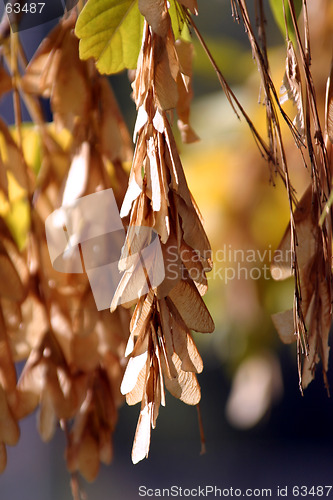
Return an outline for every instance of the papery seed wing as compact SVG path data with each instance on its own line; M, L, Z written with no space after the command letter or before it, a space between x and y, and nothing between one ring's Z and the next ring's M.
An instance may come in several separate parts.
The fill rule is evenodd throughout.
M132 452L132 462L135 464L148 456L150 443L151 427L151 421L152 403L149 403L141 410L135 434Z
M194 285L187 281L181 280L171 291L169 294L170 299L176 307L185 323L188 328L197 331L204 333L210 333L214 331L215 326L210 314L202 298Z
M296 341L297 337L295 333L294 322L294 317L293 310L291 309L286 311L280 312L272 315L272 320L281 340L286 344L292 343Z
M165 383L166 387L171 394L178 399L189 405L194 405L198 404L201 398L201 392L200 387L197 381L195 374L191 372L186 372L181 369L181 362L177 354L175 352L172 357L173 363L176 369L177 373L177 377L169 379L170 378L165 377Z
M297 253L297 257L299 268L304 267L315 253L316 249L314 234L314 227L311 216L312 202L312 190L310 185L299 202L294 213L294 217L298 241ZM283 280L291 276L292 272L291 267L291 253L290 246L291 242L290 231L290 226L288 226L277 250L275 251L271 266L271 271L272 277L276 280Z
M170 18L164 0L139 0L139 9L141 13L145 18L148 23L156 34L164 38L166 37L170 27Z

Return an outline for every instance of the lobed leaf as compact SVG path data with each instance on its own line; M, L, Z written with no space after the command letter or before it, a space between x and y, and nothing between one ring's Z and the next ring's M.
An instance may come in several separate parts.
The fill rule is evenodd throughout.
M138 56L140 50L144 19L139 10L137 0L88 0L77 21L75 31L76 35L80 38L80 58L85 60L92 57L96 59L96 65L98 70L102 73L110 74L119 72L126 68L131 69L136 68Z

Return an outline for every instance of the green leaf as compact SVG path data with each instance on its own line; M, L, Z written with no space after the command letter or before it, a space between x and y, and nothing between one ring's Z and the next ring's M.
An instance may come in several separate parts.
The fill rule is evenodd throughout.
M188 26L184 21L182 17L181 11L178 4L175 0L169 0L169 14L171 19L172 29L176 40L180 38L191 43L192 39L191 34Z
M136 68L137 60L141 45L144 17L139 13L138 0L88 0L79 17L76 24L75 32L80 40L80 58L85 60L92 57L96 59L96 65L98 70L102 73L110 74L119 72L126 68L131 69Z
M275 20L284 37L286 34L285 21L284 17L283 6L282 0L269 0L271 9L273 13ZM289 7L288 0L284 0L287 24L289 36L294 45L295 43L295 32L290 11ZM302 0L293 0L295 9L297 19L302 9Z
M178 9L175 0L171 0L170 2L169 13L171 20L172 28L176 39L180 37L184 24L183 20L182 20Z

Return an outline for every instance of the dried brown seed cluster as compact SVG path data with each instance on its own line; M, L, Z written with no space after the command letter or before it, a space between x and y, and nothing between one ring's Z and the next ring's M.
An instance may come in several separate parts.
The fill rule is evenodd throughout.
M307 5L303 2L303 34L298 23L294 1L290 0L283 6L283 11L287 45L286 68L281 91L283 95L280 100L271 78L267 51L264 2L259 0L257 15L258 34L256 35L245 0L231 0L233 15L244 24L260 75L266 110L269 150L268 158L284 181L289 201L290 215L290 227L286 231L279 248L278 255L285 254L284 263L280 262L279 257L274 260L271 268L273 277L280 280L293 275L295 286L293 310L274 315L273 320L283 341L288 342L297 339L297 352L300 386L301 390L309 384L313 378L316 364L321 358L325 383L328 364L328 336L332 318L331 298L332 292L332 216L330 196L332 177L332 162L329 126L330 120L331 92L329 83L326 107L326 131L322 132L316 96L311 69L310 34ZM290 178L286 152L279 122L280 115L287 124L304 163L311 173L311 183L298 204ZM293 102L297 110L293 123L280 105L288 99ZM290 17L295 44L291 39L291 28L287 21L287 13Z
M328 188L332 173L333 165L331 128L332 116L332 82L330 77L327 84L326 117L324 144L319 143L320 147L314 157L314 181L308 188L299 202L294 212L294 219L297 238L296 258L298 263L301 298L301 311L287 311L273 315L273 320L281 338L285 343L290 343L296 340L294 332L294 317L295 313L304 318L307 328L306 343L298 346L299 353L303 351L306 355L303 362L299 359L299 372L302 388L306 388L314 377L316 365L321 359L324 380L329 391L326 375L328 368L329 347L328 342L332 316L332 271L331 267L332 255L332 230L331 225L332 215L330 206L324 203L329 197ZM284 279L290 275L292 267L290 259L283 262L273 262L272 275L278 279ZM281 242L279 248L286 256L290 243L290 229L288 229ZM324 213L325 219L319 224L323 218Z
M142 13L149 12L144 28L143 42L133 87L133 94L138 110L136 129L137 141L128 188L121 211L122 215L130 214L130 224L122 256L124 260L130 255L143 250L146 240L138 241L135 228L144 226L151 228L159 235L164 258L165 278L160 286L150 286L149 293L138 300L131 322L131 333L126 353L131 355L121 387L129 405L141 401L141 409L131 457L135 463L148 455L150 439L150 429L155 427L160 405L165 405L164 385L176 397L188 404L196 405L200 399L200 390L195 374L202 371L202 361L191 336L190 329L202 332L213 332L214 324L201 296L207 289L206 271L211 270L211 252L208 240L203 228L201 218L188 188L175 142L166 112L176 107L181 121L181 129L186 139L194 139L194 134L188 123L190 91L185 85L190 74L190 69L184 70L180 60L192 50L183 41L176 44L165 2L157 2L154 11L149 10L149 2L141 2ZM127 276L120 285L112 303L113 308L126 293L126 287L133 287L133 274L130 281Z
M107 79L98 74L93 61L82 62L79 58L78 41L74 34L76 12L66 16L44 40L29 65L25 67L24 51L17 36L11 47L3 46L11 75L1 66L1 94L13 90L16 107L17 138L0 120L1 150L0 189L9 207L13 203L11 178L18 189L30 221L25 248L21 250L7 226L9 221L1 217L0 224L0 469L6 466L6 445L14 445L19 437L18 421L38 408L38 428L43 441L51 439L59 422L67 437L66 461L70 473L80 472L88 481L96 478L100 462L109 463L112 457L112 436L117 420L117 409L126 395L128 405L141 401L141 410L131 458L136 462L148 454L151 426L155 426L160 404L165 405L164 385L176 397L194 406L200 401L200 389L195 375L204 369L190 330L212 332L214 324L202 298L207 289L206 271L211 269L211 252L200 214L188 188L166 111L176 109L183 142L192 142L198 139L189 122L193 49L191 43L174 39L167 2L139 1L139 8L146 17L142 47L133 88L138 111L136 130L137 142L127 191L128 177L122 165L133 157L128 133ZM60 205L73 203L76 199L111 187L129 225L121 261L126 271L109 310L98 312L86 274L59 273L51 265L45 233L45 221ZM126 307L135 306L131 321L128 310L117 306L124 303L128 288L136 286L136 269L126 269L131 256L138 255L153 235L157 235L162 250L165 279L155 287L147 279L149 291L125 303ZM34 136L40 150L38 165L28 166L24 144L18 97L20 91L35 125ZM54 124L46 123L40 101L40 97L50 99ZM197 10L196 0L183 0L182 4L194 14ZM18 360L26 363L17 382L15 364ZM137 226L147 228L144 238L136 233Z
M135 132L136 144L128 186L123 163L133 158L129 136L107 80L98 74L93 61L82 62L79 58L78 41L74 35L76 12L66 16L44 41L27 68L19 36L13 36L11 45L3 37L1 49L10 71L0 67L0 94L13 91L16 122L16 136L0 119L0 191L9 212L18 196L30 221L26 248L20 250L11 220L2 213L0 226L0 471L6 466L6 445L14 445L19 437L18 421L39 407L38 427L44 441L51 438L59 421L67 436L66 464L72 473L81 472L89 481L96 477L100 462L109 463L112 457L111 437L117 421L117 409L125 394L128 404L142 403L132 454L133 463L148 455L151 429L155 427L160 405L165 405L165 389L187 404L196 405L200 399L200 389L195 375L204 368L190 331L212 332L214 324L202 298L207 289L206 272L212 268L210 247L199 212L187 185L171 126L173 109L177 111L179 128L183 142L194 142L197 137L190 124L192 44L174 38L167 0L138 0L139 9L145 18L142 45L132 93L138 110ZM283 91L297 106L296 122L292 122L283 109L270 75L266 45L264 3L258 0L258 38L251 21L245 0L231 0L233 11L245 26L261 78L266 114L269 145L265 144L216 65L190 14L197 14L197 0L175 0L176 12L182 20L190 24L202 43L231 105L246 119L262 152L282 178L287 189L291 221L279 248L287 254L291 244L291 258L283 263L273 262L272 273L280 279L293 274L295 282L294 310L273 316L281 337L288 342L296 337L298 343L300 380L304 388L312 380L316 363L321 357L325 377L328 361L328 336L331 320L331 265L332 213L330 196L332 167L332 83L327 84L326 129L322 134L310 66L311 61L307 12L304 5L304 44L299 33L293 0L287 0L297 39L294 47L287 32L287 60ZM45 235L45 221L60 205L112 187L125 221L129 224L119 267L124 273L111 304L111 311L98 312L86 276L57 273L51 265ZM291 184L279 119L280 114L287 123L298 148L308 147L303 162L311 168L312 182L298 204ZM24 147L24 134L20 113L20 93L38 129L35 134L40 146L40 160L32 169ZM156 236L163 256L164 279L157 283L151 280L147 263L142 266L142 254ZM39 97L50 99L55 126L46 124ZM152 255L148 264L153 271L160 272L161 261ZM19 361L26 361L23 371L17 383L15 365ZM148 289L143 292L142 273ZM134 308L131 321L127 308ZM9 32L1 26L1 36Z
M31 224L26 251L19 251L5 224L1 220L1 283L0 287L1 355L1 470L5 467L6 457L4 444L16 444L19 434L18 421L38 408L38 428L43 441L51 439L59 421L67 436L66 464L71 472L79 471L90 481L96 477L100 462L110 463L112 456L112 436L117 420L117 408L124 401L119 389L125 366L124 354L130 319L124 308L113 313L97 310L87 278L84 274L65 274L57 272L52 268L45 238L45 219L63 203L73 201L78 197L112 187L120 204L126 187L127 177L122 164L131 157L130 140L107 79L98 74L93 63L80 61L78 54L78 41L74 34L75 15L60 22L44 41L18 83L32 116L37 124L41 149L40 168L36 176L26 164L23 152L5 125L1 123L1 134L5 144L2 153L6 151L5 167L24 190L31 217ZM57 131L45 123L38 96L49 97ZM17 384L14 362L25 361L25 366ZM59 132L66 129L66 145L58 141ZM8 191L1 185L2 191L8 196Z

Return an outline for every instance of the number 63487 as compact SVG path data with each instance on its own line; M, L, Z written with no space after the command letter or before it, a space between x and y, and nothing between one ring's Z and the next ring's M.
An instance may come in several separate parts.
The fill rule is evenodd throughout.
M38 14L42 13L45 3L40 2L36 3L26 3L22 4L18 2L14 3L8 2L5 7L7 15L8 14L13 14L28 13L33 14L38 13Z

